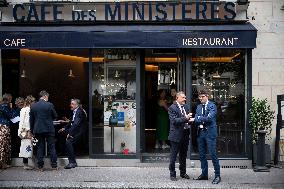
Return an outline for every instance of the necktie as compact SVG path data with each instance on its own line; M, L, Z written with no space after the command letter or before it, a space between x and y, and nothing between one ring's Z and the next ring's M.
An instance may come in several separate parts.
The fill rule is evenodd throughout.
M204 117L205 113L205 105L203 103L202 108L202 114Z
M186 112L183 105L181 105L181 111L182 115L186 116ZM188 129L189 128L188 123L185 123L184 128L184 129Z
M181 105L181 111L182 115L186 115L186 113L183 105Z

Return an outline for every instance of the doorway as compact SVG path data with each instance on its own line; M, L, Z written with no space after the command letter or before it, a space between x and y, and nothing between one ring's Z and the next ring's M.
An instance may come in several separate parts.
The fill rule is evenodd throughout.
M181 74L183 69L181 65L182 59L179 52L175 49L147 49L145 52L145 110L145 117L144 132L142 131L144 135L144 146L143 153L151 156L155 156L160 155L164 156L169 154L170 151L168 137L170 124L169 121L167 109L172 104L175 99L175 94L177 91L182 89L181 76L184 74Z

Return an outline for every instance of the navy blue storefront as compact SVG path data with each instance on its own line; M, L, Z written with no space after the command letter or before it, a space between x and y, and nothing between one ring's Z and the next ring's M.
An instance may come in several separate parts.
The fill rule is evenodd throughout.
M256 48L256 29L249 23L242 24L200 25L194 25L190 26L186 25L115 25L75 26L1 26L0 30L1 34L1 49L12 48L86 48L154 48Z
M218 149L221 158L251 159L251 142L250 129L248 125L248 110L251 104L252 86L252 49L256 47L257 31L253 25L245 21L219 20L195 21L191 23L187 21L109 21L105 20L97 23L84 22L40 23L2 23L0 27L0 47L2 54L13 51L17 51L19 70L19 94L26 95L30 92L36 94L36 84L39 76L33 76L33 87L26 87L26 78L21 71L29 69L30 62L36 61L49 62L50 67L55 67L61 61L68 65L69 58L77 59L81 57L82 68L70 65L64 66L70 71L68 77L72 79L73 84L79 87L78 91L70 88L73 97L80 97L89 116L89 127L86 135L88 149L84 154L91 158L106 158L139 159L143 162L168 161L168 150L164 148L153 149L156 129L153 124L155 115L152 97L158 94L152 91L163 89L168 93L173 85L178 90L186 91L188 102L194 113L197 104L196 91L204 87L209 87L212 93L212 100L219 104ZM117 127L110 127L108 122L110 108L112 111L114 106L120 117L121 125ZM196 138L194 128L192 128L190 149L188 154L191 159L198 159L196 148ZM49 88L52 94L56 97L55 102L61 103L59 85L55 84ZM54 68L52 73L46 75L52 75L49 83L61 83L68 82L58 76L53 76ZM74 81L73 71L81 72L80 81ZM50 62L54 55L64 59ZM119 78L125 73L126 80L121 84ZM30 69L39 70L40 64L31 66ZM132 107L125 110L120 110L124 107ZM63 90L62 96L68 92Z

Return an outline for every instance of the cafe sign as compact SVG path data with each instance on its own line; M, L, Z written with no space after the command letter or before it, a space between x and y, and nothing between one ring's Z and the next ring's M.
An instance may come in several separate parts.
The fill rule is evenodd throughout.
M105 3L72 4L56 3L40 3L18 4L9 7L4 10L1 10L3 14L6 14L6 21L3 18L2 22L19 22L23 23L36 22L60 22L67 21L80 22L85 21L89 22L108 21L139 21L146 22L173 21L190 22L196 20L218 21L225 20L233 20L237 17L236 8L236 4L232 2L222 2L218 1L204 2L187 2L127 2ZM9 14L11 19L9 21Z

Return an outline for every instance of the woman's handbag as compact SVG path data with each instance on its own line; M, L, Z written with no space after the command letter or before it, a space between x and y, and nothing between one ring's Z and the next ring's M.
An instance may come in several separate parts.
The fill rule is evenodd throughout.
M27 158L31 158L33 155L33 150L32 139L22 139L21 142L19 157Z

